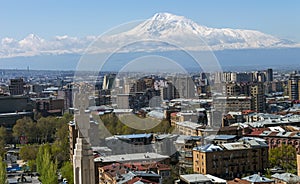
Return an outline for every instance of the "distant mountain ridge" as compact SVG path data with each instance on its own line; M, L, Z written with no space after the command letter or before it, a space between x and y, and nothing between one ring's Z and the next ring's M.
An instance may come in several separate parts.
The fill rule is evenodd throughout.
M30 34L23 39L19 40L12 38L2 38L0 45L0 58L11 58L16 57L50 55L73 54L83 54L88 46L94 41L98 39L99 43L110 43L115 42L114 46L122 45L139 40L155 39L158 40L172 40L184 46L184 49L193 51L210 49L213 50L239 49L296 48L300 47L299 44L289 40L282 39L254 30L248 30L224 28L223 29L211 28L197 24L191 20L184 17L175 15L168 13L157 13L151 18L139 24L135 27L129 30L113 35L107 35L100 38L99 39L95 36L87 36L83 38L71 37L67 35L57 36L50 40L44 39L34 34ZM141 52L146 51L167 51L172 50L166 41L154 44L145 43L141 48L137 46L139 50L135 47L134 47L126 51L137 51ZM98 50L101 52L110 52L110 45L105 45L105 49L101 48Z
M216 29L218 28L211 28L197 24L191 20L184 17L175 15L168 13L156 13L152 18L145 21L134 28L128 32L122 33L116 36L119 40L126 38L142 39L149 38L147 39L158 38L166 38L172 40L180 40L184 43L184 40L190 41L189 37L198 37L202 39L210 48L214 50L235 49L263 48L269 48L292 47L299 46L298 44L292 41L277 38L271 35L265 34L261 32L253 30L232 29L228 28ZM188 46L188 43L183 44ZM197 43L195 46L199 44Z

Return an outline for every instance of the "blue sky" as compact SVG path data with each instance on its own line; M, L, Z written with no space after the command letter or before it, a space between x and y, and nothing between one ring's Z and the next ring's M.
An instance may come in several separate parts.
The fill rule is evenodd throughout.
M150 18L154 14L160 12L167 12L187 17L202 25L210 27L221 28L227 27L231 28L254 29L283 38L289 39L300 42L300 1L294 0L287 1L281 0L247 0L243 1L235 0L192 0L188 1L170 0L143 0L112 0L102 1L98 0L92 1L62 0L28 0L24 1L10 0L0 2L0 38L9 37L20 39L31 33L33 33L45 38L50 38L57 35L67 35L81 37L89 35L99 35L110 28L129 21Z

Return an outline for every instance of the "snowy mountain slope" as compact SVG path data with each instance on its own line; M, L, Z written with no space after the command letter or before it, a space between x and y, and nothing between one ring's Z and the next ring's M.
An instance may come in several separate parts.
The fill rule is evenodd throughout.
M157 13L150 19L140 24L131 30L114 36L116 41L123 42L128 42L128 39L134 40L151 39L158 39L176 41L186 46L193 46L195 47L207 44L212 50L235 49L263 48L286 47L294 47L298 45L294 42L277 38L271 35L265 34L261 32L253 30L229 29L230 28L217 29L199 25L191 20L181 16L174 15L167 13ZM187 43L192 42L194 43Z
M91 48L87 51L98 52L110 52L116 50L116 48L124 46L123 52L132 51L157 51L176 50L178 46L188 50L203 50L210 49L215 50L265 48L287 48L300 47L300 45L291 41L278 38L258 31L252 30L233 29L227 28L219 29L202 26L182 16L179 16L168 13L157 13L151 18L139 24L135 27L129 30L113 35L107 35L102 37L97 40L97 36L88 36L83 38L71 37L66 35L62 36L56 36L50 40L43 39L36 35L31 34L21 40L16 40L12 38L5 38L1 39L0 48L0 58L6 58L20 56L29 56L55 54L55 55L66 54L82 54L91 43L96 40L95 48ZM156 40L156 42L150 42L147 40ZM138 42L138 44L129 44L134 42Z

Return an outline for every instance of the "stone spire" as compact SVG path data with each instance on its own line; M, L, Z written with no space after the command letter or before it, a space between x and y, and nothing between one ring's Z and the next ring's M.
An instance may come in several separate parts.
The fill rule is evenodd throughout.
M95 175L94 160L93 153L89 139L90 119L90 113L85 110L88 108L89 102L88 95L89 97L88 90L85 85L81 87L74 97L74 107L79 110L76 112L74 117L78 132L78 138L77 136L73 159L74 175L74 184L95 184Z

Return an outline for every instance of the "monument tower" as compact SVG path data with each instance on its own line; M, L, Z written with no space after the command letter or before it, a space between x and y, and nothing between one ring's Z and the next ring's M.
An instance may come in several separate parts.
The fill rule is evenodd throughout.
M86 90L84 85L79 90L74 96L74 107L79 110L75 113L74 117L76 128L78 131L78 136L76 142L73 159L74 177L74 184L95 184L95 176L94 159L89 138L90 122L89 118L91 113L87 113L86 110L89 104L87 89Z

